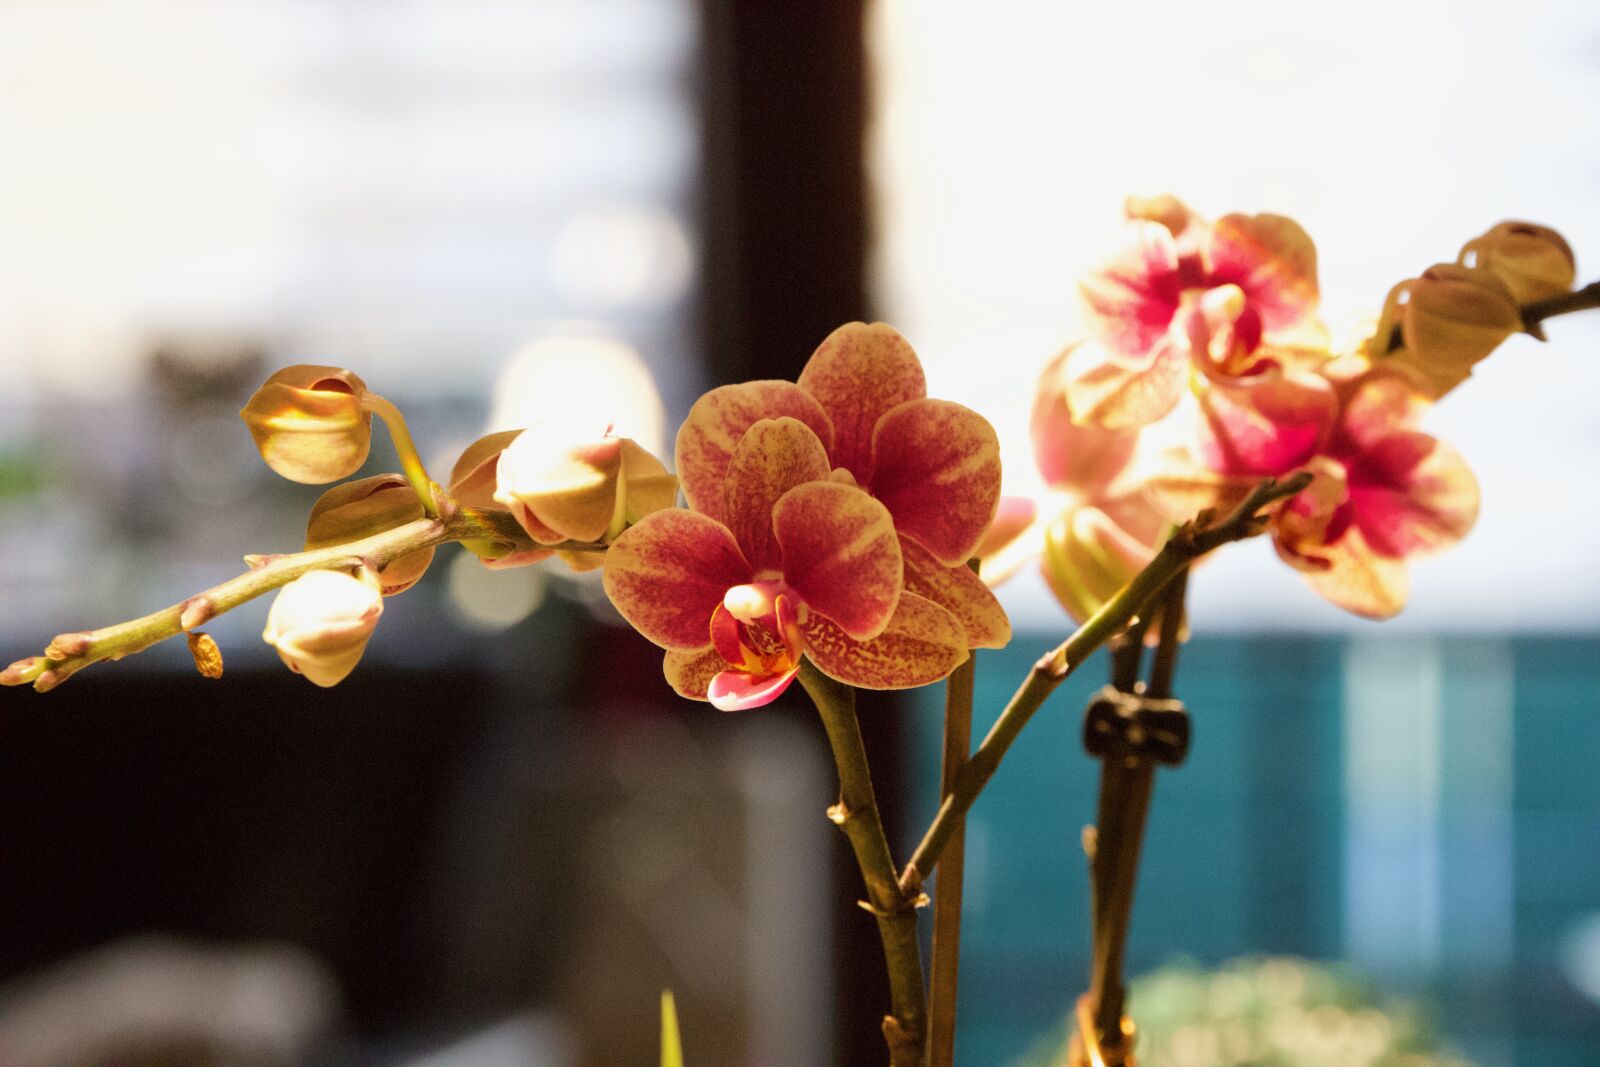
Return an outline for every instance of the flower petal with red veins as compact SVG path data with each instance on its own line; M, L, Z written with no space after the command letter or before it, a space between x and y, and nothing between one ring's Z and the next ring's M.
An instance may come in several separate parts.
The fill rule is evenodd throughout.
M1457 451L1425 433L1396 433L1379 441L1349 462L1350 496L1355 521L1371 548L1380 555L1398 558L1433 553L1453 545L1469 532L1477 517L1480 497L1476 478Z
M902 588L903 566L899 539L889 509L862 490L830 481L809 483L792 489L779 499L773 511L773 528L782 556L783 581L814 613L825 615L852 637L864 641L882 632L892 616Z
M717 674L728 669L728 664L715 649L699 652L668 651L664 654L663 673L669 683L678 694L687 698L702 701L708 700L708 689Z
M771 674L753 674L738 670L725 670L715 675L708 688L707 697L715 708L724 711L747 710L769 704L778 698L789 686L798 672L797 666L784 672Z
M1142 220L1129 223L1129 240L1112 259L1086 276L1079 287L1086 322L1091 333L1108 348L1121 355L1138 359L1150 352L1166 334L1176 310L1183 284L1178 275L1179 255L1172 233L1162 224Z
M1258 312L1267 333L1284 335L1274 339L1283 341L1307 329L1320 335L1320 327L1316 327L1318 289L1315 245L1305 230L1289 218L1270 214L1248 216L1235 214L1222 217L1213 226L1208 249L1210 264L1210 284L1236 283L1244 292L1250 305Z
M1054 488L1072 488L1090 494L1108 487L1131 461L1139 438L1136 432L1107 430L1103 427L1074 423L1067 401L1067 367L1075 346L1063 351L1047 365L1036 385L1030 420L1030 431L1036 465L1046 484Z
M1010 641L1011 627L1008 617L989 587L967 565L945 566L914 541L902 538L905 567L905 590L930 600L951 612L962 625L969 648L1002 648Z
M1075 423L1113 430L1135 430L1164 418L1179 404L1189 374L1191 354L1186 339L1171 330L1155 343L1141 362L1117 358L1098 346L1084 345L1074 351L1067 364L1065 393L1071 418Z
M1001 469L999 441L994 429L982 415L951 401L924 399L905 403L880 418L874 438L874 470L870 491L888 508L900 533L916 540L949 567L965 563L973 554L993 520L1000 497Z
M791 417L756 422L745 433L733 453L723 485L723 512L726 522L755 571L780 569L782 559L773 535L772 516L776 501L792 488L808 482L828 480L831 470L825 445L808 426Z
M832 422L834 437L828 451L834 466L848 469L860 484L867 485L872 477L872 441L879 418L904 402L926 397L926 381L921 364L907 339L885 323L865 324L856 322L839 327L819 345L802 371L797 383L820 403Z
M1207 382L1198 389L1200 411L1198 451L1203 462L1218 473L1258 477L1281 475L1305 463L1326 441L1333 428L1338 408L1336 391L1328 381L1314 375L1273 373L1258 381L1241 383Z
M808 655L823 673L846 684L869 689L901 689L921 686L942 679L968 658L966 636L959 622L949 611L909 591L901 596L898 607L886 629L872 640L858 641L815 611L803 625Z
M711 646L710 619L729 588L751 581L752 571L728 529L720 523L690 511L674 509L655 512L624 532L607 552L603 585L609 598L626 620L646 638L667 650L698 651Z
M808 425L827 448L833 444L834 428L822 405L798 385L787 381L763 380L715 388L696 400L678 433L675 448L675 467L689 507L719 521L723 520L723 482L734 451L747 430L760 420L792 417Z

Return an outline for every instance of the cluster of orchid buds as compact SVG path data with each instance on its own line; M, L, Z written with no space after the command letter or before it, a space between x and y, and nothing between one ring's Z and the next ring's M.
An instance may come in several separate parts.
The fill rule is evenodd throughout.
M264 636L287 665L321 687L342 682L357 665L389 598L421 579L440 543L459 542L491 569L534 564L554 556L576 571L603 568L604 591L623 618L664 652L664 677L678 693L730 712L770 704L798 678L821 712L841 779L841 802L828 812L853 845L885 947L894 1005L883 1026L894 1064L920 1064L933 1032L936 1064L948 1063L953 974L930 1024L914 921L923 883L1021 729L1059 683L1106 641L1159 632L1168 684L1188 567L1221 544L1268 532L1280 557L1333 604L1370 618L1393 616L1408 599L1407 560L1451 546L1472 528L1478 509L1477 482L1457 452L1419 428L1426 411L1514 332L1541 336L1545 317L1600 305L1600 284L1575 291L1572 249L1552 229L1504 222L1464 245L1458 258L1393 287L1379 317L1350 344L1336 348L1320 319L1315 247L1287 217L1230 215L1208 223L1172 197L1130 201L1128 244L1081 283L1087 335L1047 363L1032 402L1031 432L1045 499L1002 498L999 436L987 420L962 404L928 397L922 366L907 340L887 325L845 324L822 341L797 379L719 386L696 401L676 438L674 473L641 446L604 428L551 423L486 436L465 449L443 487L426 473L398 410L347 369L300 365L274 373L241 412L265 462L283 477L311 485L342 481L366 463L374 414L388 425L404 470L335 485L312 507L302 552L247 557L248 572L142 619L56 637L45 651L0 671L0 683L49 690L84 667L186 632L202 674L220 675L220 652L199 627L218 614L276 589ZM973 649L1004 647L1012 628L991 587L1037 553L1050 587L1081 628L1040 660L969 760L964 735L947 762L941 809L909 862L897 869L887 846L854 716L853 689L911 689L966 672L947 700L947 726L971 719ZM1115 1044L1116 1012L1099 1031Z

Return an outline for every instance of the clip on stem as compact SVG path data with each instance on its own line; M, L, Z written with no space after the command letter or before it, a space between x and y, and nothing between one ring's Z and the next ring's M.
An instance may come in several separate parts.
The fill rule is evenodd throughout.
M1190 738L1189 716L1183 704L1169 696L1181 634L1187 571L1183 571L1158 595L1161 611L1159 638L1148 684L1138 681L1148 618L1135 621L1113 647L1112 683L1093 697L1085 713L1084 746L1102 765L1096 827L1085 839L1093 844L1089 854L1093 940L1090 990L1078 1002L1071 1062L1089 1067L1133 1067L1135 1027L1123 1013L1126 992L1122 982L1122 965L1142 838L1157 764L1178 766L1186 756Z

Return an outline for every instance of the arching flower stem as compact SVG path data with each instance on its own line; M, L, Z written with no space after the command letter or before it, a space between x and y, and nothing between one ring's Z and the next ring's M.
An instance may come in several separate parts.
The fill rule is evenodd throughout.
M362 395L361 406L380 417L388 429L404 473L417 496L426 516L431 519L438 519L439 511L431 481L412 438L405 420L398 407L378 394L369 392Z
M1258 535L1266 529L1266 519L1259 511L1270 504L1294 496L1310 483L1310 474L1302 473L1283 480L1263 479L1231 513L1220 520L1205 513L1179 529L1147 566L1062 643L1041 658L1005 707L959 777L955 789L947 796L899 879L902 893L916 892L936 864L963 816L992 777L1012 743L1050 694L1104 643L1124 629L1178 573L1195 560L1226 543Z

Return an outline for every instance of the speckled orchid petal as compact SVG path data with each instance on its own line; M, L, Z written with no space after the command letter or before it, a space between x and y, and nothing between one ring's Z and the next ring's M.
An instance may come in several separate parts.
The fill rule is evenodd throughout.
M735 670L725 670L715 675L709 685L706 698L719 710L728 711L747 710L767 705L774 701L789 687L799 670L797 666L785 671L766 674L758 674Z
M708 700L708 690L713 678L718 674L728 669L728 664L715 649L697 652L668 651L664 654L663 672L668 682L678 694L687 698L702 701Z
M823 673L846 684L868 689L911 689L942 679L969 657L964 629L951 613L923 597L908 592L902 595L888 626L872 640L856 640L829 619L813 612L802 626L806 643L806 653Z
M1167 334L1184 283L1179 276L1179 254L1171 230L1155 221L1132 220L1128 227L1128 238L1121 250L1102 266L1088 273L1079 286L1085 321L1091 334L1112 352L1141 362Z
M904 563L893 519L885 506L858 488L831 482L812 482L794 488L779 499L772 513L773 529L781 551L783 580L812 611L826 616L851 637L865 641L882 632L892 616L902 588Z
M828 415L817 400L793 382L766 380L719 387L703 395L692 407L676 438L675 464L689 508L723 521L723 484L733 452L748 429L760 420L790 417L807 424L826 447L831 447L835 433Z
M926 380L919 360L908 341L888 324L854 322L835 329L814 352L798 379L799 386L819 401L831 421L834 435L828 451L834 466L849 469L859 484L866 485L872 480L872 441L879 419L902 403L926 397Z
M1285 343L1306 333L1319 339L1323 333L1317 322L1318 289L1315 245L1304 229L1292 220L1272 213L1250 216L1235 214L1222 217L1213 224L1207 249L1210 285L1235 284L1241 289L1251 310L1260 317L1263 333Z
M1074 422L1067 401L1067 367L1075 345L1056 356L1046 367L1036 385L1030 420L1030 430L1036 465L1046 484L1054 488L1072 489L1092 495L1110 485L1130 463L1138 442L1138 431L1117 431Z
M779 498L799 484L828 480L831 470L825 445L807 425L794 418L784 417L755 423L745 433L733 453L723 487L723 513L746 558L757 571L781 569L782 559L773 534L773 510Z
M622 441L615 437L585 437L580 430L556 422L528 427L501 453L497 467L495 501L509 509L531 538L545 544L563 540L600 541L612 528L617 509L622 462Z
M1000 499L1001 477L1000 448L995 430L983 416L955 402L924 399L901 404L880 418L874 438L874 471L869 489L891 511L898 532L917 541L948 567L963 564L972 556L992 522Z
M1097 345L1085 344L1076 349L1067 361L1065 395L1072 420L1078 424L1123 431L1135 430L1164 418L1179 404L1189 374L1191 355L1186 338L1177 330L1170 330L1157 340L1143 357L1136 360L1117 357Z
M361 403L368 392L362 378L347 369L317 365L297 365L284 368L269 376L240 412L264 461L280 476L305 484L322 484L345 478L361 468L369 453L372 415Z
M928 599L949 611L963 625L968 648L1002 648L1010 641L1011 627L1008 617L991 590L967 565L946 566L910 538L902 538L905 590Z
M1306 462L1326 442L1333 429L1339 402L1333 385L1317 375L1272 373L1254 381L1205 380L1197 389L1201 417L1198 424L1198 455L1205 465L1221 474L1262 477L1285 474Z
M1380 555L1401 558L1434 553L1453 545L1468 533L1476 521L1480 497L1477 481L1461 456L1451 447L1426 434L1402 431L1379 440L1348 461L1350 502L1355 521L1371 548Z
M655 512L624 532L608 549L604 578L605 592L623 617L646 638L665 649L689 652L710 648L710 619L729 588L749 582L754 575L730 532L723 524L694 512L676 509Z
M424 512L408 480L402 474L383 474L337 485L325 492L309 514L304 548L308 551L350 543L424 517ZM377 571L382 595L393 596L410 588L423 576L434 556L434 546L428 546L392 561Z

